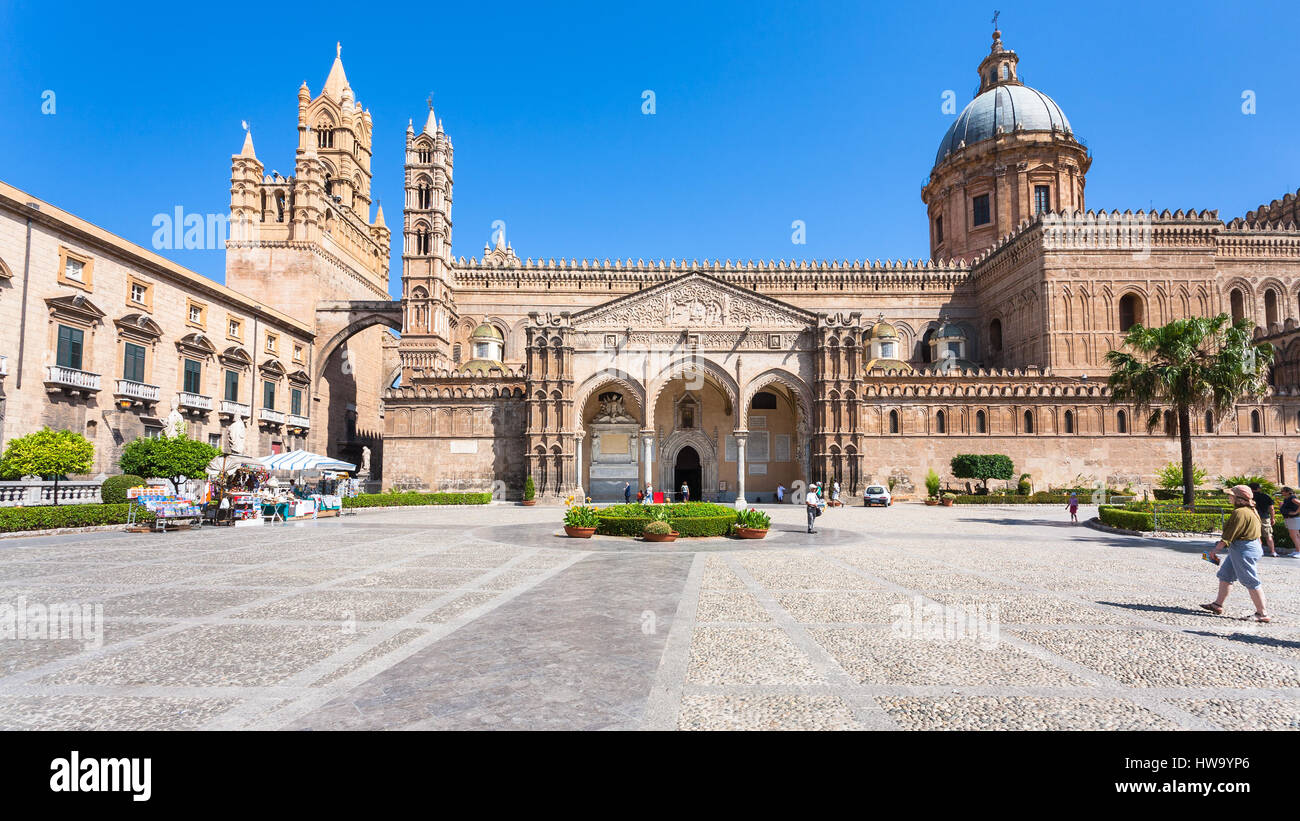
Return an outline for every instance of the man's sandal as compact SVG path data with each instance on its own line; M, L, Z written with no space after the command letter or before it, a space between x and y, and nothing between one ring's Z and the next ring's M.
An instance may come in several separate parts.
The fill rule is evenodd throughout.
M1223 611L1223 607L1216 603L1210 603L1206 604L1201 604L1200 607L1216 615L1222 615Z
M1252 619L1258 623L1270 623L1272 620L1270 616L1258 612L1251 616L1247 617L1247 619Z

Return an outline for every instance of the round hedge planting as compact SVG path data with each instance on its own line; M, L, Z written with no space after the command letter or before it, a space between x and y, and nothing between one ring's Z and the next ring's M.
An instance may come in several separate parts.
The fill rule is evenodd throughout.
M105 477L101 487L101 499L103 504L127 504L127 489L143 486L147 484L146 480L139 476L128 474Z
M664 513L671 528L682 537L709 537L726 536L737 517L737 511L724 505L700 502L684 503L660 505L625 504L606 507L597 511L598 522L597 533L601 535L637 537L641 536L646 525L657 518L657 514Z

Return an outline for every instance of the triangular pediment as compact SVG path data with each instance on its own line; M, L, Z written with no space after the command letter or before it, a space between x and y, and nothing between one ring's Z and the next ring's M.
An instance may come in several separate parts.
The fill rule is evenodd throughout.
M803 329L815 323L815 315L790 304L726 282L698 271L676 278L577 313L572 318L574 328L580 330L637 328L642 329L702 329L706 328Z

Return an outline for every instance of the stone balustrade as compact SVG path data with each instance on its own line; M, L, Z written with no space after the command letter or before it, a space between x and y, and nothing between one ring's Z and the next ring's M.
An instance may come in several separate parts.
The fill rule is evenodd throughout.
M0 507L54 505L55 501L55 483L51 480L0 481ZM101 482L96 480L80 481L70 481L66 480L57 482L57 504L101 504Z

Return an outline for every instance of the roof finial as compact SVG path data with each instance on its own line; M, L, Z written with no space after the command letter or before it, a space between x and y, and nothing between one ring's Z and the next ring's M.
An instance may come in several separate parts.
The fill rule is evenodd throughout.
M336 57L341 59L341 41L336 41Z
M433 94L431 91L427 99L428 110L432 111L433 109L432 102Z

